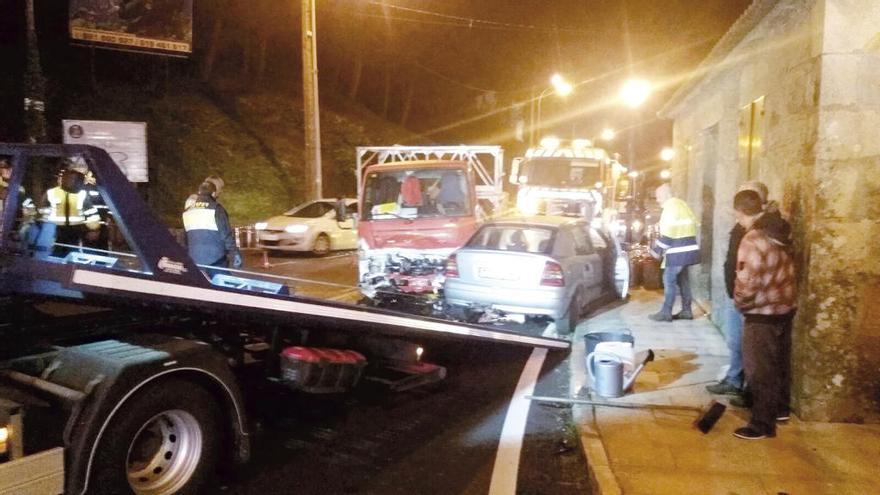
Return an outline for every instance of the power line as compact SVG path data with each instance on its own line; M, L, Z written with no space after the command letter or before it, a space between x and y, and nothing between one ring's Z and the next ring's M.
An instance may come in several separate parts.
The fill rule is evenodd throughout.
M422 15L431 16L458 21L458 23L453 25L472 28L477 27L488 28L497 30L501 29L518 30L530 30L551 32L555 32L559 31L586 35L592 33L591 31L576 29L552 27L543 27L534 25L511 23L459 16L433 11L395 5L383 2L373 1L369 1L370 4L391 9Z

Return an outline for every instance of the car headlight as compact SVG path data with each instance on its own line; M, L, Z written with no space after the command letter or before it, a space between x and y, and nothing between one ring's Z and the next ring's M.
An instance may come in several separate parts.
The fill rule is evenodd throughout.
M289 225L284 228L285 232L293 234L299 234L304 233L310 228L306 225L298 224Z
M267 228L268 224L267 222L258 222L254 224L255 231L256 230L264 230Z

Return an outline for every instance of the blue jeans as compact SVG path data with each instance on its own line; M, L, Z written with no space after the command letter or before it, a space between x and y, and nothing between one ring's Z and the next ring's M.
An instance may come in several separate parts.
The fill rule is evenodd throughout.
M682 311L691 312L692 296L689 280L687 266L666 266L663 276L664 292L664 302L660 313L671 316L677 293L680 292L682 301Z
M736 307L734 301L726 297L722 315L722 327L725 337L726 342L731 354L730 361L730 366L724 379L728 383L739 388L743 386L742 336L743 328L743 316Z

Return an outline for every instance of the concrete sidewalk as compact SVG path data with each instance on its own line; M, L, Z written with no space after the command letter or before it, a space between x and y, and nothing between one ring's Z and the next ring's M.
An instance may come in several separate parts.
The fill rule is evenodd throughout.
M752 441L735 438L731 433L748 422L748 411L730 407L710 432L704 435L692 425L698 413L686 411L628 409L575 405L573 411L589 467L594 494L858 494L877 493L876 478L880 447L880 426L801 422L794 414L789 422L779 424L775 438ZM647 315L659 309L662 297L660 292L636 290L628 302L594 315L580 324L573 345L571 395L587 398L583 334L592 331L607 331L629 328L634 335L636 352L652 348L657 358L647 365L634 385L634 392L615 401L706 407L714 397L703 388L716 380L721 368L729 359L722 335L704 314L695 320L658 323L648 320ZM719 400L726 403L728 397L716 396Z

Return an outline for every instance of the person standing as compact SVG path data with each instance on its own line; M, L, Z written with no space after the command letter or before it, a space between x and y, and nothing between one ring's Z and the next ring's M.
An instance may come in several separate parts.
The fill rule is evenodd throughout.
M736 274L734 285L734 301L745 318L743 333L743 366L752 401L751 418L747 425L736 430L733 434L738 438L754 440L775 436L776 420L787 418L790 391L791 357L791 327L796 305L796 276L791 244L789 224L779 216L765 214L761 197L753 190L738 192L734 199L734 208L737 221L746 231L737 251Z
M182 217L187 239L188 253L197 264L210 266L239 268L242 264L242 256L235 243L234 235L229 223L228 214L221 204L216 201L217 189L214 183L206 180L199 187L195 200L183 213Z
M744 383L744 377L742 361L742 338L743 316L737 308L733 300L737 253L741 241L745 233L745 229L735 221L729 235L728 251L724 265L724 275L727 295L722 312L722 327L724 331L726 343L731 354L729 366L724 378L717 383L706 386L707 391L714 394L742 396ZM775 202L767 204L768 190L766 185L758 181L749 181L742 184L737 191L751 190L757 192L764 206L765 215L780 215Z
M100 224L99 214L84 188L84 176L79 170L68 168L62 171L59 181L59 185L47 191L45 199L45 209L47 213L47 220L56 225L55 245L52 251L53 256L65 256L71 249L70 245L79 246L85 239L93 239L97 237ZM58 246L64 244L69 246Z
M669 183L664 183L656 189L655 196L662 209L659 225L659 237L652 246L651 255L658 259L662 258L664 293L664 302L659 312L649 315L650 320L670 322L674 319L693 319L692 306L692 296L689 280L688 267L701 261L696 235L696 219L691 209L683 200L673 197ZM680 292L682 308L678 314L672 314L677 292Z

